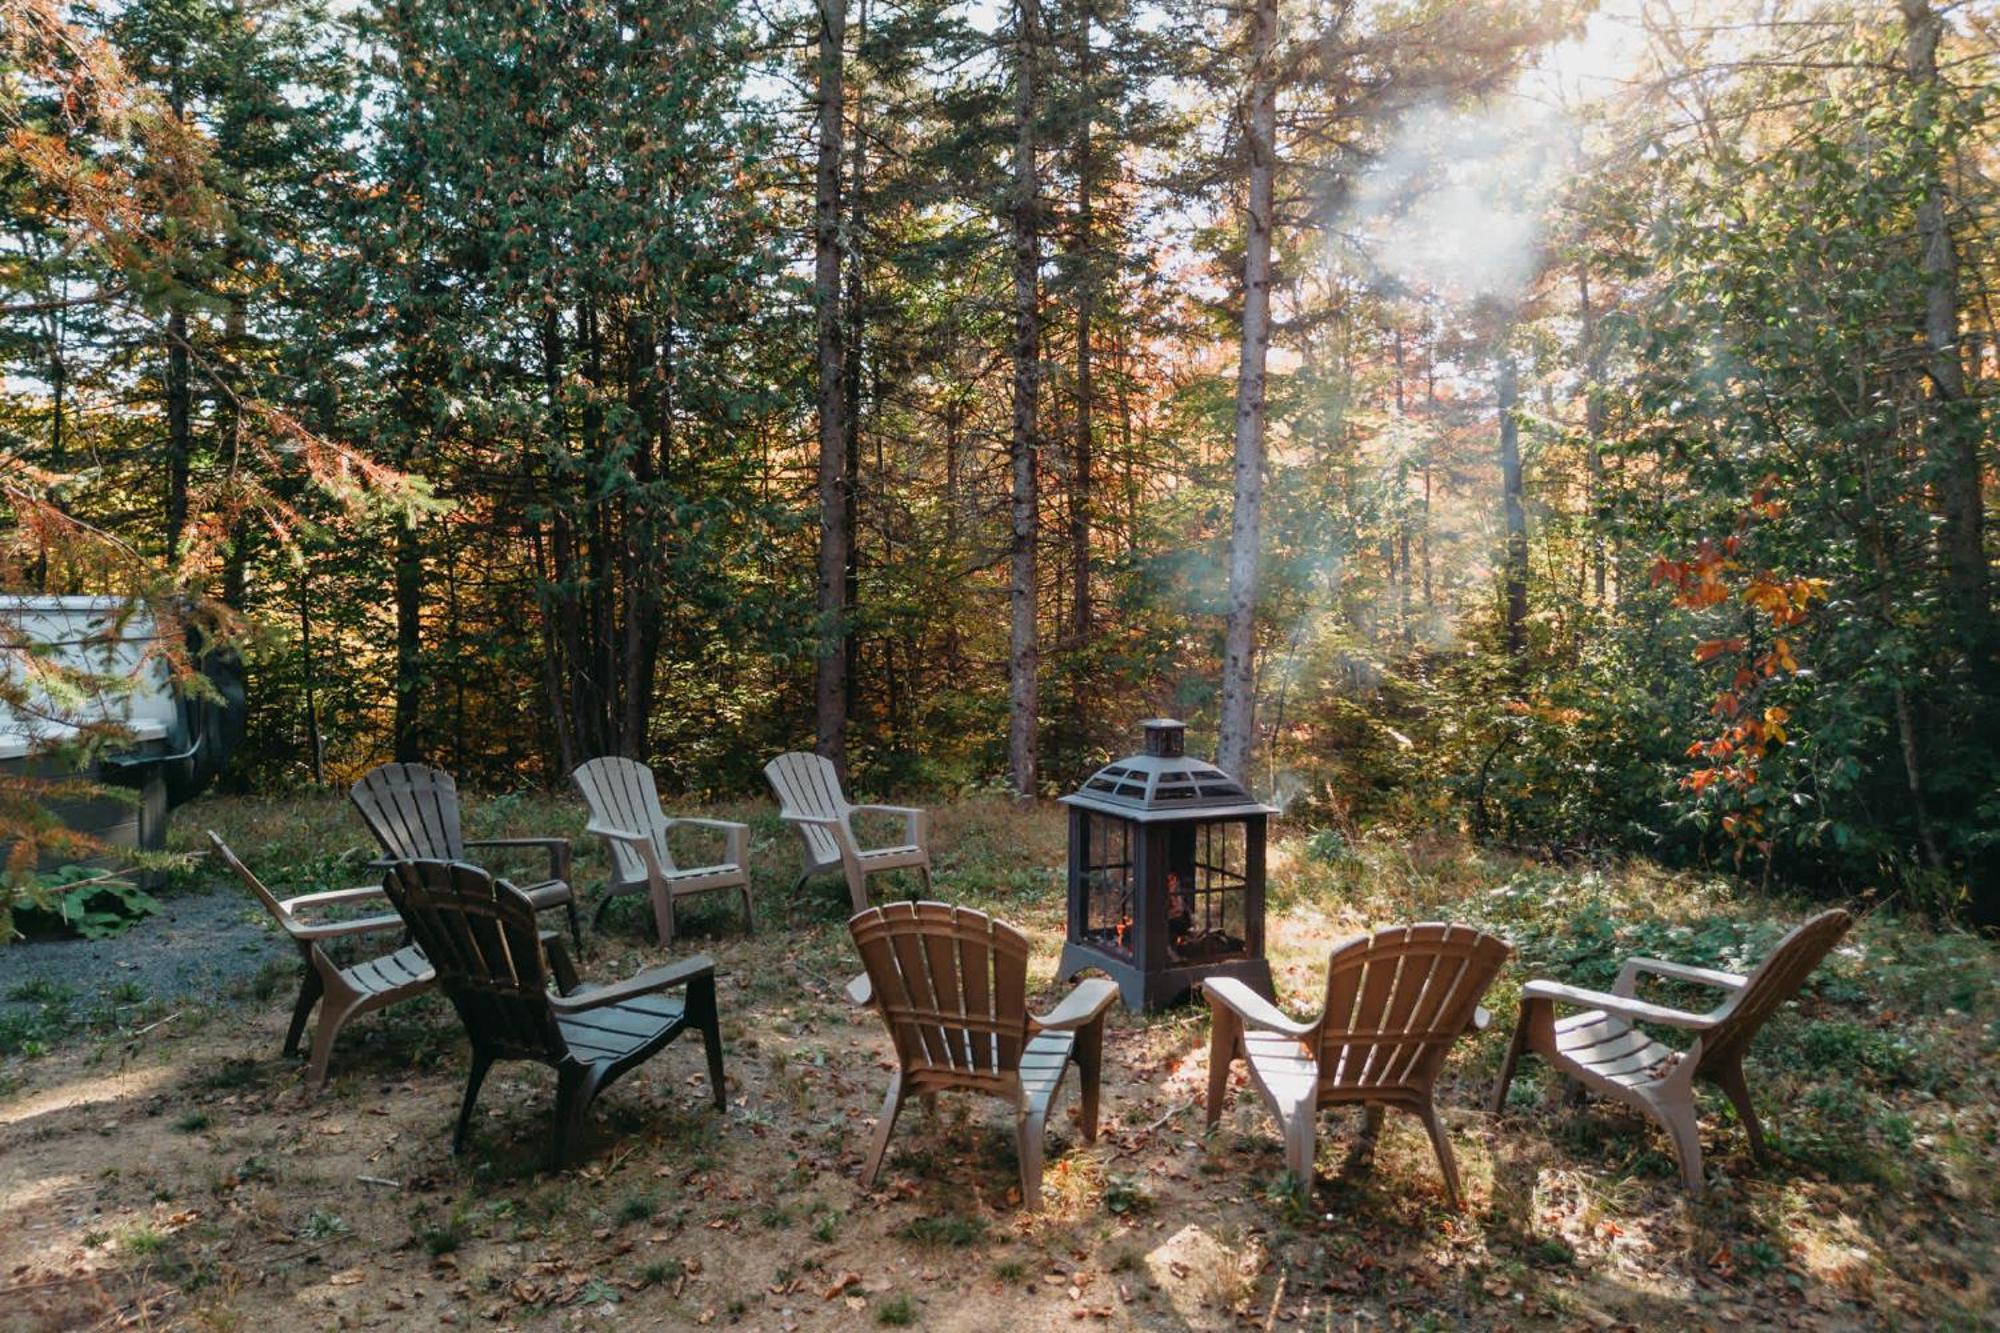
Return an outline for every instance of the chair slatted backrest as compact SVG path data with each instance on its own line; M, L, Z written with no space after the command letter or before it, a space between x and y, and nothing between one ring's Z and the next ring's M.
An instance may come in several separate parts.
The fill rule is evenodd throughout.
M831 760L815 753L789 752L779 756L767 764L764 771L784 814L802 815L822 819L845 819L850 807L839 786L838 772ZM816 861L830 863L840 859L840 846L832 833L822 825L802 824L797 826Z
M1326 1003L1319 1036L1320 1085L1330 1089L1425 1089L1433 1082L1453 1042L1467 1031L1477 1005L1512 950L1503 940L1463 925L1424 923L1390 928L1340 944L1330 953Z
M353 785L349 795L367 825L391 859L438 859L450 861L464 860L465 851L456 781L445 771L423 764L389 763L373 769Z
M969 1083L1004 1084L1018 1072L1027 1027L1026 974L1030 945L1019 931L976 910L932 902L887 904L856 914L848 923L878 1004L886 1017L904 1071L941 1070Z
M1739 1057L1771 1015L1798 992L1809 976L1852 926L1852 917L1844 910L1834 908L1807 921L1789 931L1730 1000L1720 1007L1717 1025L1702 1037L1702 1066L1724 1057Z
M675 867L665 834L666 818L660 804L655 778L649 767L629 758L612 756L590 760L576 768L570 777L587 805L593 820L628 832L648 834L662 869L671 872ZM620 883L643 882L648 875L640 851L619 840L609 840Z
M248 887L288 934L296 941L301 923L290 913L261 880L245 866L218 834L211 830L207 834L213 853Z
M557 1061L567 1052L547 996L548 971L532 904L522 892L476 865L433 859L399 860L389 871L384 887L458 1010L473 1042L498 1056Z

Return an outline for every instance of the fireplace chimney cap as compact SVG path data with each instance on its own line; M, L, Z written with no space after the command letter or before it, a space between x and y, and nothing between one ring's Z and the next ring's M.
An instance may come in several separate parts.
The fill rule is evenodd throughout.
M1244 785L1212 764L1185 755L1185 724L1169 717L1143 721L1144 752L1103 766L1074 793L1060 798L1063 803L1104 812L1140 822L1191 818L1200 819L1261 816L1276 814L1276 809L1255 800Z

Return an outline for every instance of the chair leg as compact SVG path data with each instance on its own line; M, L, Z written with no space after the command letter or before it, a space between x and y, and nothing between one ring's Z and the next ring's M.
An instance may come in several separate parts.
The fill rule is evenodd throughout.
M746 880L740 887L745 923L745 935L755 935L754 913L750 883Z
M1684 1187L1692 1196L1700 1198L1704 1187L1702 1148L1699 1134L1698 1113L1690 1094L1683 1098L1651 1102L1652 1109L1672 1140Z
M452 1151L455 1156L462 1153L469 1130L477 1098L487 1073L493 1061L493 1056L483 1048L475 1047L472 1052L470 1071L452 1141Z
M1460 1181L1453 1150L1446 1130L1433 1103L1427 1100L1417 1109L1417 1114L1424 1124L1433 1144L1443 1178L1447 1205L1455 1211L1462 1207Z
M1099 1117L1103 1034L1102 1016L1078 1032L1074 1056L1078 1069L1080 1088L1080 1127L1085 1143L1096 1143Z
M890 1136L904 1101L903 1074L899 1071L892 1075L882 1109L863 1168L861 1183L864 1188L873 1188Z
M291 1020L283 1052L288 1057L297 1055L304 1028L314 1006L323 995L324 983L317 968L309 962L305 966L300 989Z
M1293 1177L1295 1190L1302 1201L1310 1199L1315 1178L1317 1102L1314 1094L1308 1094L1304 1101L1285 1110L1278 1116L1284 1133L1286 1165Z
M1525 1000L1521 1003L1516 1025L1497 1080L1492 1100L1492 1111L1496 1115L1504 1111L1506 1095L1515 1074L1520 1056L1527 1050L1530 1032L1532 1001Z
M1760 1164L1768 1159L1760 1123L1756 1114L1741 1064L1738 1060L1728 1062L1713 1073L1714 1080L1727 1096L1745 1129L1753 1159Z
M551 1157L552 1166L559 1169L573 1162L583 1139L588 1110L598 1090L597 1067L565 1063L558 1071L558 1089Z
M674 919L673 896L670 887L656 883L650 890L650 898L654 913L659 943L664 948L671 947L674 935Z
M857 867L852 867L845 870L850 891L851 903L855 913L866 911L869 905L866 883L866 873Z
M580 959L585 956L580 917L576 907L573 890L572 895L564 904L571 936Z
M321 1007L319 1020L315 1030L307 1074L306 1089L308 1096L317 1096L324 1086L333 1045L341 1028L354 1011L356 1001L351 995L338 997L329 994Z
M718 1111L726 1110L726 1093L722 1043L713 976L696 979L689 984L687 1010L689 1022L698 1027L703 1039L714 1103Z
M1206 1124L1212 1126L1218 1122L1222 1111L1231 1065L1235 1057L1240 1021L1228 1010L1212 1007L1207 1097L1205 1106Z
M1379 1136L1385 1117L1385 1109L1380 1103L1366 1103L1363 1109L1363 1126L1356 1152L1372 1155L1379 1141Z
M917 867L923 881L924 897L928 899L933 899L935 894L930 866L927 861Z
M1017 1150L1023 1208L1030 1211L1038 1210L1044 1162L1046 1126L1046 1105L1039 1109L1023 1109L1017 1113Z

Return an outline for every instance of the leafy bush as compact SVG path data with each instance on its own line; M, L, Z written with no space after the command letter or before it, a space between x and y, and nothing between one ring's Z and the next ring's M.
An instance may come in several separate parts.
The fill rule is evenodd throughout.
M0 886L0 938L10 942L16 934L47 933L67 930L92 941L120 934L136 922L161 910L159 901L133 883L100 868L70 865L15 885Z

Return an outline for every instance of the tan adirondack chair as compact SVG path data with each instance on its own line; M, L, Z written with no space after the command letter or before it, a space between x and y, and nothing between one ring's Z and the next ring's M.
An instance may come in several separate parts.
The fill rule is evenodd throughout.
M578 986L560 971L559 958L535 926L535 908L522 891L469 863L414 859L393 864L384 885L417 942L435 963L439 981L464 1023L472 1048L471 1070L453 1138L453 1153L461 1152L480 1088L493 1061L525 1058L557 1070L557 1107L551 1157L558 1167L574 1159L590 1104L603 1089L693 1026L703 1033L711 1091L718 1110L724 1106L724 1072L711 960L700 956L644 971L615 986ZM562 994L550 992L551 970Z
M1318 1018L1294 1022L1240 980L1213 977L1201 983L1213 1017L1206 1116L1213 1125L1221 1114L1233 1060L1245 1059L1251 1081L1265 1099L1284 1137L1287 1165L1302 1196L1309 1196L1314 1174L1317 1116L1324 1106L1361 1104L1369 1108L1367 1122L1371 1138L1384 1108L1407 1110L1423 1122L1437 1154L1449 1205L1459 1207L1461 1190L1454 1155L1433 1101L1433 1087L1452 1042L1487 1022L1479 1002L1511 951L1504 941L1466 926L1426 923L1385 929L1338 945L1329 956L1325 1006Z
M540 849L548 856L548 878L519 886L539 911L564 908L575 947L582 952L581 928L570 885L572 848L566 838L546 837L467 839L463 836L460 805L455 779L446 771L422 764L390 763L374 768L351 787L350 798L386 854L380 866L407 859L465 860L472 849Z
M1748 1046L1771 1015L1790 998L1853 924L1849 913L1836 909L1821 914L1790 931L1751 975L1745 976L1642 957L1626 958L1609 994L1537 979L1524 987L1519 1021L1494 1092L1493 1109L1501 1112L1520 1054L1534 1051L1583 1088L1626 1104L1660 1122L1672 1139L1684 1187L1699 1197L1703 1187L1702 1154L1693 1085L1700 1078L1723 1090L1745 1126L1754 1159L1764 1159L1764 1143L1741 1063ZM1635 992L1644 973L1721 990L1724 999L1706 1013L1697 1014L1642 1001ZM1644 1025L1678 1028L1696 1036L1687 1051L1678 1053L1642 1031ZM1558 1005L1581 1011L1558 1019Z
M855 1004L874 1004L891 1031L899 1066L891 1080L863 1170L863 1187L873 1186L898 1114L909 1096L959 1088L1001 1098L1014 1105L1022 1200L1032 1210L1039 1202L1047 1115L1071 1061L1078 1065L1083 1136L1093 1143L1097 1134L1104 1015L1119 993L1114 983L1100 977L1081 981L1050 1014L1036 1016L1027 1011L1025 989L1029 942L1018 930L975 910L931 902L889 904L857 913L848 924L866 969L847 988Z
M919 808L850 804L840 789L837 771L829 759L813 753L789 752L771 761L763 770L780 806L781 817L798 831L802 845L802 869L793 891L814 875L837 868L844 872L856 913L869 907L865 881L870 874L901 868L916 869L922 876L926 894L931 890L930 861L927 845L927 813ZM876 813L900 816L904 822L904 841L896 846L861 848L851 822L854 813Z
M296 1056L305 1025L316 1003L321 1007L307 1070L307 1095L316 1095L324 1085L334 1041L348 1019L419 994L435 985L436 974L420 949L409 945L342 969L331 960L321 946L325 941L371 934L400 933L406 928L401 917L392 913L329 923L308 924L297 915L308 909L386 900L380 886L310 894L280 901L235 855L218 834L207 832L213 855L238 876L279 924L302 955L304 971L283 1053Z
M612 858L613 870L594 914L593 923L616 896L641 892L649 893L661 945L670 946L674 931L673 904L678 899L715 890L737 889L742 897L746 931L755 930L747 858L748 825L734 822L692 817L668 817L662 811L653 774L648 767L629 758L607 757L584 762L570 776L590 811L588 831L604 840ZM669 831L678 827L707 829L724 835L723 861L684 869L676 865L669 844Z

